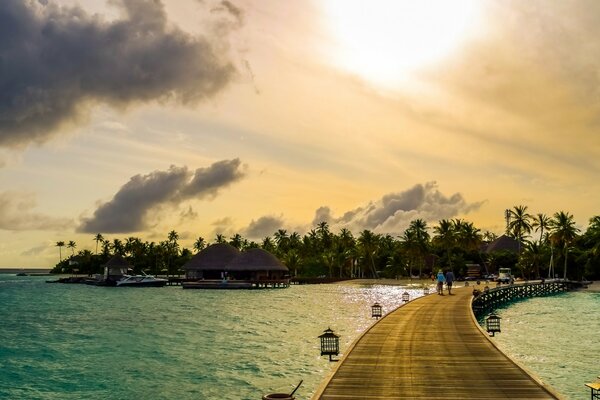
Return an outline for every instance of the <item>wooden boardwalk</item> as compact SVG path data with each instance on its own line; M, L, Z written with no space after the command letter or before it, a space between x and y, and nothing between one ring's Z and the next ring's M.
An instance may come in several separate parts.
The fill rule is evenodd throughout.
M462 287L454 289L453 296L432 294L412 301L386 316L365 333L346 354L329 380L319 388L313 399L330 400L381 399L535 399L541 398L554 399L559 398L552 390L543 386L497 349L480 330L472 316L470 301L473 287Z

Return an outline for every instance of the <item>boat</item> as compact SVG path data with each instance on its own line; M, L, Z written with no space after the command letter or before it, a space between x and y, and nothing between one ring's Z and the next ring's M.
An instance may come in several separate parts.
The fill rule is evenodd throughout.
M162 287L167 284L168 280L163 278L158 278L152 275L141 274L143 275L124 275L121 279L116 282L116 287Z

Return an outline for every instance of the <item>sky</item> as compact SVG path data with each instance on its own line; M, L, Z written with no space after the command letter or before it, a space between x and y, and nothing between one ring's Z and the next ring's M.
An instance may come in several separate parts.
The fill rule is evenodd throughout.
M600 2L593 0L520 1L470 0L444 1L358 0L3 0L0 6L0 267L52 268L59 260L58 241L76 241L76 250L95 250L94 236L99 232L107 239L134 237L159 242L175 229L181 245L189 248L200 235L210 243L218 232L228 237L236 233L257 241L280 229L303 234L324 220L334 232L346 227L356 234L366 228L381 234L401 235L411 220L422 218L432 227L441 219L462 218L499 235L504 231L504 209L526 204L530 213L570 212L582 230L599 211L600 179Z

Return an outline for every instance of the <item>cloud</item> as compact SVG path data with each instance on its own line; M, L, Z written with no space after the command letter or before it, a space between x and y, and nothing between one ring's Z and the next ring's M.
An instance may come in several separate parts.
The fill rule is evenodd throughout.
M26 250L21 253L22 256L37 256L48 252L48 250L54 246L53 244L45 243L44 243L37 246L30 248Z
M165 204L176 205L186 200L195 199L213 198L217 195L219 190L228 186L244 177L244 172L239 159L217 161L208 168L199 168L192 172L186 167L171 166L167 171L155 171L145 175L135 175L124 185L118 191L111 200L99 206L95 211L92 218L84 219L78 229L79 232L92 233L120 233L135 232L148 228L147 218L150 210Z
M449 196L445 195L438 190L436 182L429 182L424 184L418 184L404 191L386 194L381 199L369 202L365 205L345 212L339 217L335 217L329 206L321 206L315 212L315 216L310 224L294 226L290 231L304 233L315 227L321 222L328 222L331 231L336 232L345 227L355 234L367 229L377 233L399 235L404 232L412 220L423 219L431 225L437 224L441 219L448 219L457 217L479 209L484 202L468 203L460 193L455 193ZM241 234L251 239L261 239L292 225L282 216L263 216L253 221L245 228L241 229Z
M0 192L0 229L13 231L34 230L51 230L64 229L72 226L74 221L64 218L57 218L38 213L32 212L36 205L36 201L34 193L10 192Z
M510 0L499 2L489 2L485 32L471 42L454 58L443 63L443 68L432 69L426 76L450 97L448 102L444 102L434 115L423 115L421 122L434 125L449 131L483 141L487 151L499 162L509 163L511 168L531 173L531 164L545 164L535 172L553 178L566 172L565 179L572 179L573 166L595 172L600 169L595 153L600 145L600 137L597 133L600 100L600 2L587 0L560 2Z
M354 232L358 232L367 229L379 233L401 234L408 226L411 221L419 218L431 223L436 223L440 220L454 217L478 209L483 202L468 203L459 192L447 197L439 191L435 182L431 182L424 184L418 184L411 188L402 192L386 194L380 200L369 202L366 206L345 212L339 219L334 217L329 207L321 207L316 211L313 226L322 221L328 222L332 230L346 228Z
M233 64L226 56L228 34L241 23L243 12L228 1L220 2L224 11L211 16L218 21L211 25L214 36L194 36L168 23L166 12L161 0L110 0L110 4L119 7L123 16L119 19L108 21L97 15L90 15L79 7L59 6L31 0L3 0L0 9L0 140L0 146L16 148L47 141L65 125L76 123L86 118L90 107L97 103L104 103L121 109L132 104L157 100L172 100L184 103L196 103L213 96L227 86L237 72ZM233 19L238 21L218 23L219 19Z
M243 229L242 235L251 239L261 239L271 235L279 229L280 229L284 226L284 222L283 217L271 216L262 216L256 220L252 220L247 228Z

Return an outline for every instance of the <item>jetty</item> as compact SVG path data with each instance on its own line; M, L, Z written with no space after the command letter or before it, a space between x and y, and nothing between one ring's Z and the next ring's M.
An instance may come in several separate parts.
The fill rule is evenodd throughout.
M453 294L441 296L435 293L410 301L384 317L363 334L346 353L329 378L315 393L312 400L403 399L554 399L561 398L554 391L530 374L499 350L479 326L474 316L471 305L474 288L484 292L484 285L453 288Z

